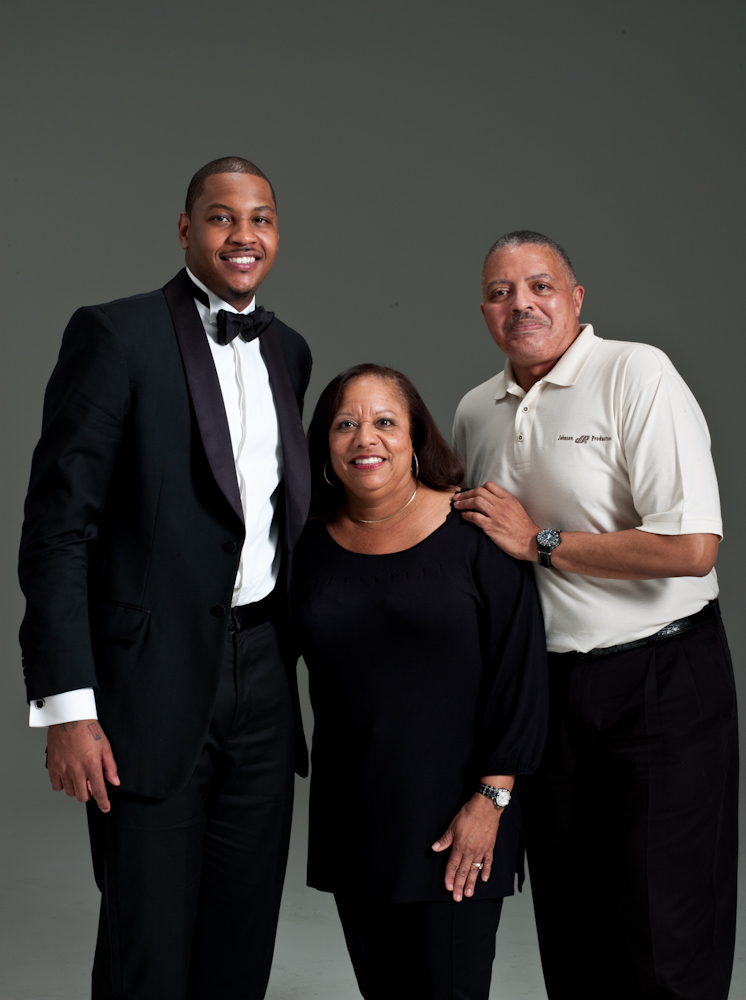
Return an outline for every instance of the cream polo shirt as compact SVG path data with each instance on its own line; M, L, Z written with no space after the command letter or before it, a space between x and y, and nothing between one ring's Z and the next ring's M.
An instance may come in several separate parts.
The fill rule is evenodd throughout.
M509 359L503 372L469 392L458 406L454 428L455 447L466 464L466 485L473 488L493 480L517 498L540 527L601 533L633 528L659 534L722 533L719 497L706 421L692 393L664 353L649 345L604 340L595 336L591 325L587 325L552 370L526 393L515 381ZM685 577L645 581L609 580L545 569L536 565L535 571L546 624L549 651L586 651L649 636L673 620L696 613L719 593L715 571L703 578Z

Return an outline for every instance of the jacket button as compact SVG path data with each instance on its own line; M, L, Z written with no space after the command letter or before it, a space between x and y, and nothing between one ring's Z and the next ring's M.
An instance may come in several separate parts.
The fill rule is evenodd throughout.
M226 611L225 607L221 604L211 607L210 611L211 615L215 617L221 617L225 615Z
M230 541L225 543L224 543L222 547L224 552L230 554L234 553L238 547L234 541Z

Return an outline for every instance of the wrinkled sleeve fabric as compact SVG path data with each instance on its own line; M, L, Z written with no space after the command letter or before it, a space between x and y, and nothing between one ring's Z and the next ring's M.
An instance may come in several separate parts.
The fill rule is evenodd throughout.
M547 722L547 656L543 619L531 565L511 559L485 536L476 561L475 578L482 600L482 639L485 665L480 714L481 718L478 760L480 775L533 773L539 763L545 742Z
M663 353L647 348L631 357L626 380L628 390L622 404L621 433L634 505L642 521L639 530L666 535L712 533L722 538L722 523L718 486L710 448L710 436L704 416L693 394Z
M19 559L19 579L28 605L20 633L28 697L30 701L97 686L91 642L88 603L88 567L90 550L96 538L130 404L130 388L124 352L117 332L103 309L92 307L76 311L65 332L59 358L46 391L41 438L33 456Z

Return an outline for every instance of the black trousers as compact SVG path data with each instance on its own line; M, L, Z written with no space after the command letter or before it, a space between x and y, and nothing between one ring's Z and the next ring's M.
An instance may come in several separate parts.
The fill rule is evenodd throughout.
M576 654L550 654L550 717L548 742L537 775L518 779L544 975L550 1000L641 1000L726 1000L734 952L737 844L737 736L734 679L724 630L719 619L690 632L645 647L597 659L582 659Z
M503 898L454 902L381 902L334 895L359 988L364 1000L487 1000L495 951L495 941Z
M103 895L94 965L92 997L98 1000L260 1000L265 994L271 963L288 848L293 788L293 718L289 688L273 625L269 622L228 637L217 699L207 740L188 786L166 800L155 800L109 788L112 810L104 816L92 801L87 808L96 882Z

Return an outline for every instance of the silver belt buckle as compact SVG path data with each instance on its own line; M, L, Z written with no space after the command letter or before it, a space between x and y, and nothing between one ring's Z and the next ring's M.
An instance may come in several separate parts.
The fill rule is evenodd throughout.
M682 619L671 623L664 627L656 633L656 637L666 637L677 634L689 626L689 619Z

